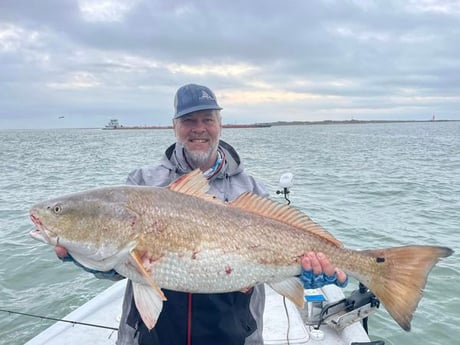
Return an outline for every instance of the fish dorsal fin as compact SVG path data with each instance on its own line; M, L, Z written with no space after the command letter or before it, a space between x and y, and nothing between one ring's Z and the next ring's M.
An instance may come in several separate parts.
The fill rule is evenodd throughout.
M242 194L236 199L230 203L230 205L248 212L272 219L294 227L300 230L314 234L327 240L338 247L343 247L342 243L318 224L313 221L305 214L293 207L279 203L252 193L247 192Z
M210 187L208 181L201 171L200 169L196 169L191 172L181 176L171 183L167 188L172 191L193 196L209 201L220 203L223 203L213 195L207 193Z
M167 188L171 190L176 192L190 195L199 196L206 193L209 189L209 184L207 180L199 169L195 169L189 173L181 176L169 184Z

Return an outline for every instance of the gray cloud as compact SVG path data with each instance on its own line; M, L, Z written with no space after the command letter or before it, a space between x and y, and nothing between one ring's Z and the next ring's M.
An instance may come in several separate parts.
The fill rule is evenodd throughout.
M0 7L0 128L49 127L69 126L100 127L111 117L117 117L123 124L169 124L174 92L180 85L190 82L202 83L214 89L224 109L224 117L227 122L246 122L283 120L364 119L427 119L436 113L438 118L459 119L460 91L459 69L460 5L455 1L316 1L204 1L194 2L178 1L124 0L77 1L43 0L37 3L23 0L2 0ZM55 121L60 116L65 116L65 121Z

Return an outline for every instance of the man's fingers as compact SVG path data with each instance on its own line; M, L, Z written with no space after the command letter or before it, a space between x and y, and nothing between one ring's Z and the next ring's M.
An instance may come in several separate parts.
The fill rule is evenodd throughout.
M303 269L307 271L312 270L314 275L318 275L322 273L328 276L336 275L337 281L340 283L346 282L347 276L343 270L333 267L330 262L324 253L318 252L320 253L311 252L307 252L302 258L301 262Z
M318 259L316 254L313 252L309 252L307 255L310 261L311 265L314 275L318 275L322 273L323 271L322 267Z
M305 289L319 288L325 285L334 283L338 286L343 288L347 285L348 279L347 275L343 270L333 267L329 260L324 253L318 252L319 253L309 252L303 255L301 259L301 263L303 271L300 277Z
M303 256L302 261L302 266L304 270L313 270L314 275L318 275L324 273L328 275L332 275L335 273L335 269L330 263L326 256L322 253L308 252Z
M330 263L326 256L322 253L321 252L317 254L318 261L320 265L322 272L323 272L327 275L330 276L334 275L335 271L335 269Z
M311 262L308 256L309 255L304 255L301 260L302 268L307 271L312 270Z
M57 245L56 247L55 245L55 252L57 256L61 259L65 258L68 254L68 253L67 249L61 246Z
M340 283L344 283L347 277L346 273L340 269L336 269L335 272L337 279L338 282Z

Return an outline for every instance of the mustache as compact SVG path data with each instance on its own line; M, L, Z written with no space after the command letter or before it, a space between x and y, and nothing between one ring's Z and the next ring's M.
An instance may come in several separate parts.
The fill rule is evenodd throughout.
M208 136L206 135L204 136L200 135L202 136L198 136L192 135L194 136L189 136L188 139L191 140L210 140L212 139Z

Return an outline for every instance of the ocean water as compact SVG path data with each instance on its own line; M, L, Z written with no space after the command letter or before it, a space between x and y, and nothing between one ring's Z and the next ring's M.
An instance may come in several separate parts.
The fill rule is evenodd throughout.
M222 138L237 148L248 171L265 183L272 192L272 199L284 201L276 192L280 175L285 172L294 173L294 183L290 195L292 205L298 207L351 248L372 248L413 244L428 244L449 246L457 252L438 264L431 273L424 294L413 319L411 333L403 332L382 307L368 322L372 339L384 339L387 344L457 344L460 338L460 263L460 122L409 123L292 126L248 129L224 129ZM34 203L56 196L99 186L123 184L127 174L134 168L157 163L166 147L175 140L171 130L104 131L97 129L61 129L57 130L24 130L0 131L0 309L61 318L109 286L110 282L96 279L73 265L58 261L51 247L32 240L27 233L33 228L27 213ZM0 344L22 344L53 322L0 311ZM358 284L353 280L347 290L352 291Z

